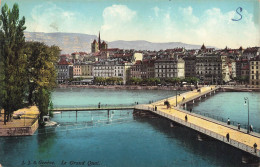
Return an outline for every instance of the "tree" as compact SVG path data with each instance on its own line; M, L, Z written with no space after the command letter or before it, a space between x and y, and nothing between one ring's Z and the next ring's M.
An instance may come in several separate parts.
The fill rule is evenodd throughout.
M141 78L139 78L133 77L129 79L129 83L132 84L138 85L139 84L143 82Z
M8 7L6 3L2 8L0 18L0 43L1 41L0 49L0 53L1 59L0 59L3 69L2 68L1 87L2 88L1 95L1 104L4 111L4 124L11 119L11 116L14 111L22 107L25 99L26 93L26 59L27 61L26 55L23 54L23 47L25 43L24 30L27 28L24 26L25 22L24 16L20 21L19 18L19 9L18 4L14 4L11 11Z
M106 82L105 78L101 77L95 77L94 79L94 83L97 84L101 84L105 82Z
M123 78L117 77L117 79L116 83L121 85L122 83L123 85Z
M42 120L44 119L42 119L44 115L48 115L49 110L48 109L50 101L51 94L50 91L46 90L48 89L40 88L37 93L37 95L35 101L40 112L40 123L42 123Z
M29 105L33 105L34 103L38 106L40 113L40 124L43 116L49 114L48 109L49 104L50 106L51 98L51 93L53 89L56 85L56 72L55 65L58 60L60 52L59 47L55 46L50 47L40 42L26 42L25 47L25 52L27 56L28 61L27 62L27 69L28 91L28 101Z
M35 101L35 97L40 89L46 89L46 91L51 91L56 85L56 72L55 65L58 59L58 57L60 53L60 49L56 46L52 46L50 47L40 42L26 42L25 47L25 52L27 56L28 61L27 65L27 69L28 91L28 101L29 105L32 105Z
M19 19L19 9L17 4L14 4L12 10L8 9L6 3L2 8L0 18L0 68L1 66L0 75L0 96L1 106L4 110L4 123L10 120L13 112L18 109L23 107L28 104L31 105L35 103L39 109L41 117L48 114L48 107L50 102L51 92L56 84L56 74L55 63L57 62L60 49L56 46L51 46L51 47L39 42L31 42L25 43L24 30L25 18Z

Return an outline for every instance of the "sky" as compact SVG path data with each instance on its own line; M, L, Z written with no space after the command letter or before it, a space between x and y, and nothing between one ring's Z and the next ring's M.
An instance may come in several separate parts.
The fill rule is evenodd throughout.
M26 31L35 32L58 32L81 33L97 35L100 30L102 39L107 41L124 40L130 41L135 40L146 40L152 42L181 42L189 44L203 44L220 48L228 47L231 48L260 46L260 0L160 0L50 0L2 0L1 7L6 2L10 8L14 3L18 3L20 10L20 16L25 16L26 20ZM242 12L238 11L241 6ZM232 19L239 20L240 21L233 21Z

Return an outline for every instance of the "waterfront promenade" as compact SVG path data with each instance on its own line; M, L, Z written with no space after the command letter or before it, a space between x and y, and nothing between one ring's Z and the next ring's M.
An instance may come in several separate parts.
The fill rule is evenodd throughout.
M179 95L177 95L177 108L176 105L176 96L156 102L151 104L143 105L139 105L135 107L138 110L143 110L148 111L169 119L173 121L195 130L206 135L221 141L251 154L255 156L260 157L260 150L259 152L260 144L260 134L252 132L249 134L247 134L245 129L238 130L236 126L226 124L222 122L209 118L190 112L181 109L181 107L185 107L185 103L189 101L198 99L202 97L213 95L215 90L219 88L214 86L210 86L208 87L204 87L200 89L202 91L198 92L197 90L190 91ZM166 108L168 107L163 103L168 100L171 106L170 108ZM253 145L257 144L256 149ZM158 108L155 111L155 105Z
M1 110L0 123L0 136L22 136L33 135L36 130L37 130L38 126L38 117L40 113L39 112L38 108L35 106L30 106L32 107L24 108L20 109L14 112L13 115L14 116L21 117L18 119L14 119L14 118L10 121L5 124L7 125L4 125L4 117L3 119L4 112L5 111Z

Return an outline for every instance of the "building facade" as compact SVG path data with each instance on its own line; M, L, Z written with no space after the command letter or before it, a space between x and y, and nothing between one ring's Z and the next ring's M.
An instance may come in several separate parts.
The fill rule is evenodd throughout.
M85 63L87 64L82 63L81 66L81 72L82 76L93 76L93 64L91 63Z
M122 78L123 82L124 85L129 78L130 76L130 68L132 64L131 64L127 62L108 61L105 62L101 62L94 64L93 65L93 76L96 77L102 77L106 78L111 77L115 77Z
M196 77L200 79L200 81L206 84L220 84L222 80L222 72L221 67L222 65L221 58L219 55L215 55L215 54L213 55L200 55L196 57Z
M155 77L162 78L174 78L172 77L184 78L185 76L185 63L183 59L173 60L175 59L159 59L155 61L154 65L155 73L154 71Z
M73 76L73 67L72 63L69 62L65 60L61 60L56 66L58 76L57 74L57 81L60 85L60 83L65 83L67 79L72 78Z
M190 77L195 77L196 75L196 56L189 55L183 58L185 62L185 78Z
M250 70L249 84L254 87L260 87L260 58L259 56L255 58L250 61L250 65L249 70L250 68L249 72Z
M73 77L78 77L82 75L81 66L81 64L79 63L77 63L73 65Z

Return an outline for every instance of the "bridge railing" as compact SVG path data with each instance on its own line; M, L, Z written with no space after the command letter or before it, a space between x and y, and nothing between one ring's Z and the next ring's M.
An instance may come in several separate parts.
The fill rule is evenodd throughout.
M193 113L201 115L206 117L211 118L215 120L220 121L226 123L227 123L227 118L221 117L222 116L217 116L212 114L199 112L197 111L193 111ZM242 124L240 123L240 127L242 129L248 129L248 125L244 124ZM230 123L231 125L238 126L238 124L239 122L235 121L232 121L231 119ZM255 128L254 126L253 131L253 132L260 133L260 128Z
M100 102L100 108L111 108L116 107L114 108L127 107L132 107L136 105L143 104L150 104L156 101L158 101L158 99L154 100L151 100L143 102L130 103L122 104L109 104ZM97 104L81 105L54 105L54 109L61 108L98 108L99 106L98 102Z
M55 104L54 109L61 108L97 108L99 107L98 104L96 105L56 105ZM109 104L100 104L100 108L111 108L115 107L113 108L128 107L132 107L137 104L132 103L134 104L115 104L117 105Z
M179 105L185 104L186 103L190 101L198 98L204 95L217 90L219 89L219 87L215 87L215 88L208 90L199 94L198 95L187 98L178 104Z

